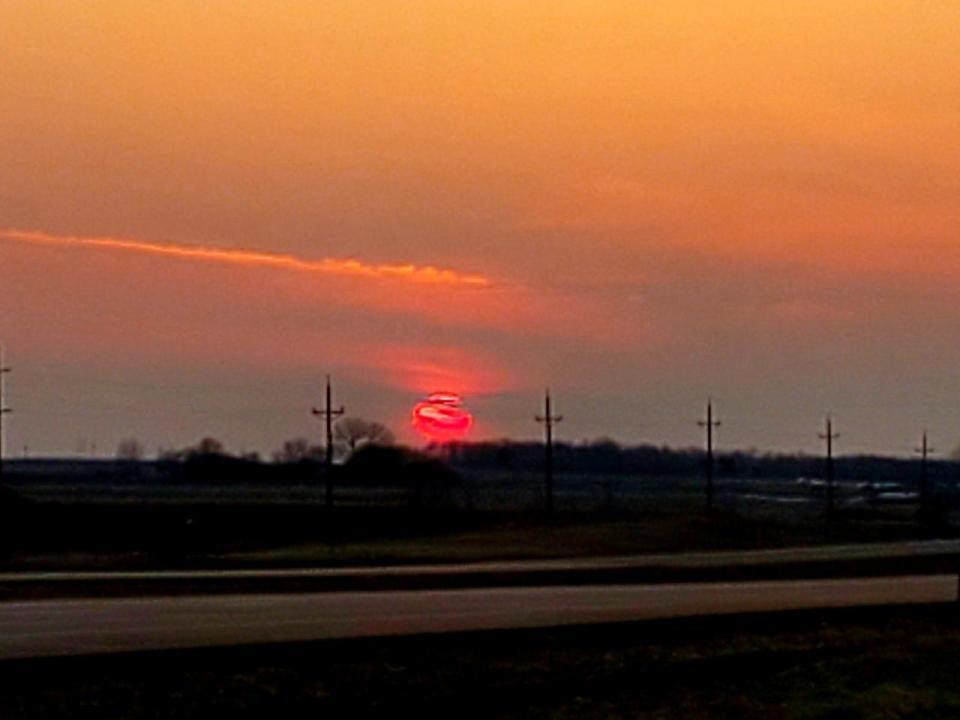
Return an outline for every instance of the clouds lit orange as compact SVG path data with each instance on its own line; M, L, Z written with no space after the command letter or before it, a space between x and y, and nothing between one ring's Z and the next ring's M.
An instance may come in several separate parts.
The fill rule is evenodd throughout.
M34 278L41 283L29 292L41 292L51 282L70 283L69 275L111 274L120 285L109 286L113 307L130 307L130 299L120 287L132 283L141 295L147 285L145 275L153 272L152 264L132 261L155 259L179 264L176 280L157 289L157 297L169 298L163 305L168 308L187 298L205 297L205 307L222 307L225 300L235 303L240 294L252 302L254 297L265 307L282 302L287 312L314 312L319 319L335 307L375 313L398 323L400 318L421 318L445 327L487 328L512 334L522 332L532 336L566 336L598 342L621 342L633 331L603 306L586 297L536 290L514 281L430 265L366 263L355 259L309 259L292 254L158 242L119 237L66 235L0 228L0 244L11 244L10 258L32 250L41 252L32 262L42 262L47 270ZM56 256L68 250L84 251L83 260L62 265L53 262ZM217 267L232 267L245 273L229 280L203 273ZM558 313L579 320L575 323L547 323ZM254 282L254 273L269 272L270 291L262 290L267 275ZM21 280L31 287L37 283L24 276ZM107 262L113 258L128 260L118 264ZM164 268L169 277L175 265ZM16 245L21 253L11 252Z
M634 0L458 3L449 0L274 3L255 0L226 3L59 0L55 3L0 3L0 339L20 367L56 366L72 377L147 384L160 366L179 378L200 371L238 386L287 379L289 406L301 401L298 376L348 375L376 412L409 426L409 403L438 388L459 392L477 407L479 427L519 435L535 432L528 409L485 413L492 395L564 387L563 402L593 408L604 397L605 410L577 430L574 408L563 431L649 439L638 405L677 418L663 440L688 443L691 411L679 405L712 393L740 398L755 427L740 438L751 446L784 442L789 427L812 444L809 425L828 405L852 424L861 411L865 442L889 447L923 424L958 428L960 269L960 117L958 100L960 1ZM74 443L68 423L37 421L36 440L14 434L9 443ZM240 421L224 409L221 423L260 442L259 415ZM62 396L87 389L64 381L43 416L57 418ZM162 413L167 398L159 392L150 413ZM380 396L384 387L398 394L395 408ZM916 398L907 418L903 398Z
M116 250L217 263L267 267L305 272L383 279L400 279L418 283L480 287L488 287L491 283L487 278L477 275L465 274L449 269L408 264L372 264L353 259L328 259L312 260L286 254L247 250L216 248L153 242L121 238L53 235L45 233L5 229L0 231L1 240L108 250Z

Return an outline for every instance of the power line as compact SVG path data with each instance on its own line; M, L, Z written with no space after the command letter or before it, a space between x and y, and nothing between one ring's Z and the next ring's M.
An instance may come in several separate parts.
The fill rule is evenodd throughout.
M325 504L328 509L333 507L333 480L332 476L333 462L333 419L342 416L345 412L345 407L341 405L337 410L332 407L332 392L330 375L326 375L325 405L323 409L312 408L312 415L323 417L325 422L325 480L326 484L325 495Z
M554 507L553 466L553 426L563 420L562 416L552 414L550 393L548 388L545 393L545 406L544 414L535 416L536 422L545 424L545 451L544 466L546 495L545 500L545 508L547 517L552 519Z
M708 514L712 513L713 507L714 485L714 465L713 442L714 429L721 425L720 421L714 419L713 410L712 399L708 398L706 413L706 419L698 421L698 425L706 429L706 451L705 466L706 488L706 511Z

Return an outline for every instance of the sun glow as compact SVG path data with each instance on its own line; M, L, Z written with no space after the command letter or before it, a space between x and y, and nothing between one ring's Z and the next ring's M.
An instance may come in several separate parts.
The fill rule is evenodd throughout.
M469 432L473 422L473 417L463 406L463 400L458 394L450 392L434 392L413 408L413 424L416 430L427 439L433 442L445 443L463 439Z

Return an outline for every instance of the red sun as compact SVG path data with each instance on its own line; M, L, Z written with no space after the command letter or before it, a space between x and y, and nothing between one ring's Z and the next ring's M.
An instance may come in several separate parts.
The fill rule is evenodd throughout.
M423 401L418 403L413 410L413 423L416 430L430 441L441 443L451 442L462 439L468 434L473 422L473 417L463 406L463 400L458 394L450 392L436 392L431 394Z

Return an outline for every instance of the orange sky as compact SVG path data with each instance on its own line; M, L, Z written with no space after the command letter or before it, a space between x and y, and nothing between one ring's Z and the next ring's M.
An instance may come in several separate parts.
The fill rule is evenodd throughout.
M329 370L343 377L357 414L393 419L438 381L484 395L481 424L492 433L531 435L530 410L542 385L556 386L573 439L604 434L626 439L695 443L698 403L709 392L727 403L727 441L745 446L815 447L816 423L828 409L849 424L850 449L901 451L923 423L942 428L944 445L960 437L958 303L960 274L960 4L950 1L529 1L180 2L60 1L0 4L0 338L19 367L9 391L25 408L11 424L11 445L67 452L87 433L109 449L130 426L149 444L178 444L215 430L230 444L266 450L312 429L301 411L304 390ZM254 402L234 398L239 386L256 385L283 419L264 429ZM170 397L193 395L191 420L169 411ZM63 406L76 415L73 425L49 420Z

